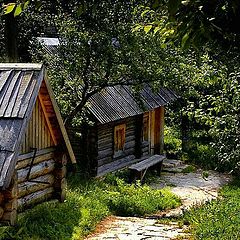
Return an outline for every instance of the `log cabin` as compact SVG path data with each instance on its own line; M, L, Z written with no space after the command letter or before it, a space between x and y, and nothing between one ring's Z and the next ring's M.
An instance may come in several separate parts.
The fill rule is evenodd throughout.
M87 103L87 108L93 124L85 124L77 129L72 127L67 128L77 160L81 162L81 166L86 165L86 171L95 176L102 176L108 173L130 166L135 163L146 159L154 155L159 158L163 157L164 137L164 116L165 106L179 97L170 89L163 88L155 94L148 85L145 85L139 93L137 99L131 86L119 86L107 87L100 92L92 96ZM81 134L76 135L77 131Z
M164 88L160 89L159 92L153 92L150 86L145 84L139 94L135 94L132 86L120 86L106 87L99 93L97 93L91 97L86 105L89 114L89 118L93 124L85 123L78 127L66 126L77 161L84 170L84 174L88 173L92 176L102 176L109 172L115 171L130 166L136 162L140 162L155 155L156 157L152 162L156 162L156 158L163 159L164 135L164 112L165 106L178 98L175 92L170 89ZM54 55L58 54L59 38L38 37L38 40L42 47L42 51L46 54ZM152 164L144 166L147 168Z
M66 180L65 181L66 168L66 164L69 159L74 164L76 161L72 148L50 86L47 80L46 71L42 64L7 64L1 63L0 66L0 223L14 225L16 222L18 212L35 204L51 199L64 200Z

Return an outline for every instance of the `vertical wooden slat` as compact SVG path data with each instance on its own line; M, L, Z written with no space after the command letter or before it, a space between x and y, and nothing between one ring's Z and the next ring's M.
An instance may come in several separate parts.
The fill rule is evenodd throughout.
M36 130L35 128L36 134L36 146L38 149L39 145L39 133L38 135L39 129L38 131L39 125L38 120L39 110L38 101L36 101L36 113L35 111L36 115L35 119L36 123Z
M150 147L150 154L154 154L154 132L155 128L154 130L155 120L155 111L151 111L150 114L150 145L149 143Z
M160 114L160 107L156 109L155 110L155 116L154 133L154 153L156 154L160 154L160 121L161 123Z
M39 150L42 149L42 126L41 111L41 107L39 103L39 101L37 98L39 108L38 106L38 133L39 137L38 135L39 143L39 147L38 145L39 149L38 147Z
M164 107L160 107L160 154L163 154L164 146Z

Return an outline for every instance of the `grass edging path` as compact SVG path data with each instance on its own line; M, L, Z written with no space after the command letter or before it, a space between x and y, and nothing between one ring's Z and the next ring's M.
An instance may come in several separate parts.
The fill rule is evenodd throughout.
M183 224L189 225L189 230L194 239L202 239L206 240L221 239L240 239L240 180L234 180L233 182L225 186L221 189L220 194L221 198L208 203L199 208L193 208L188 212L185 213L182 219Z
M80 180L78 176L72 177L69 180L66 202L60 204L56 201L52 201L41 204L22 214L19 217L18 225L14 227L0 227L0 240L14 239L37 240L48 239L52 240L71 239L81 239L94 230L98 222L108 215L115 214L121 216L141 216L158 211L178 207L181 203L180 199L167 188L160 190L153 190L147 185L141 185L139 182L135 184L127 184L123 179L110 174L103 180L99 179L91 180Z

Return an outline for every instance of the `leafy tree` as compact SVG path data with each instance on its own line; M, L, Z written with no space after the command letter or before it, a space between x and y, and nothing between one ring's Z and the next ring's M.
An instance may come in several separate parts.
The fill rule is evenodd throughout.
M51 78L58 101L66 118L66 124L70 124L73 119L75 123L81 119L86 112L84 107L91 96L108 86L120 85L122 84L140 87L142 83L158 81L159 86L163 81L165 73L162 67L165 56L164 49L161 49L158 39L151 35L147 36L137 33L132 32L132 25L134 20L133 13L136 3L120 1L104 1L100 2L92 0L81 6L73 0L68 6L68 12L64 8L59 14L54 17L54 23L60 40L60 44L55 55L48 55L46 61L49 65L50 70L49 74Z

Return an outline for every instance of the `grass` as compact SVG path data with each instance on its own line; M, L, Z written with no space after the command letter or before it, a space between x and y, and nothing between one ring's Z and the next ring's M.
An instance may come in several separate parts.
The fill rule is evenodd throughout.
M222 188L221 193L222 199L205 204L204 206L198 209L194 208L189 212L185 213L183 219L183 223L190 225L190 231L194 239L215 240L213 239L230 240L240 239L240 196L240 181L238 180L229 185Z
M180 200L167 189L159 190L152 190L148 185L132 184L128 184L121 178L113 175L109 175L103 180L87 180L89 181L79 180L76 176L69 179L69 186L67 192L67 197L65 203L59 203L56 201L52 201L41 204L22 214L19 217L18 225L14 227L0 227L0 239L3 240L11 239L38 240L48 239L52 240L73 239L81 239L95 229L97 223L106 216L113 214L124 216L140 216L160 210L172 208L176 207L180 205Z

